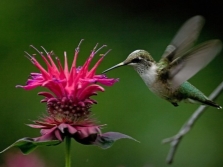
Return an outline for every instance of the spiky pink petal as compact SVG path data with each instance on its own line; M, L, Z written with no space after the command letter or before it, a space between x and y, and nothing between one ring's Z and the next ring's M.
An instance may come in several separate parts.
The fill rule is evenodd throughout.
M103 93L104 89L104 88L98 85L94 84L95 85L90 85L85 88L85 89L80 92L80 95L77 95L79 100L81 101L88 98L94 94L92 93L95 93L97 91L102 91Z

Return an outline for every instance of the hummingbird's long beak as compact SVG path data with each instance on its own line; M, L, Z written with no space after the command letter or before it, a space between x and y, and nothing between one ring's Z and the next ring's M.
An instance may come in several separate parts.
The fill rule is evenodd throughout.
M118 64L102 72L102 74L103 74L113 69L126 65L124 62L122 62Z

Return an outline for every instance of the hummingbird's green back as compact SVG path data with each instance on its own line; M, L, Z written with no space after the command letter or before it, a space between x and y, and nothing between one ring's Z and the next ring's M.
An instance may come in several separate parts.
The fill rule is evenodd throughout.
M196 101L198 101L204 103L208 98L199 90L191 84L190 83L186 81L185 83L184 81L183 85L182 83L178 89L179 93L179 96L182 96L183 99L188 98L192 99Z

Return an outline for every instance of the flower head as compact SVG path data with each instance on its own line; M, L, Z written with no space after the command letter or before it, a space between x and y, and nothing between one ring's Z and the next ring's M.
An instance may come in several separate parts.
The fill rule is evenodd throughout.
M46 65L46 69L38 62L34 55L31 55L26 52L30 60L39 71L39 73L31 73L29 78L25 86L18 85L17 87L20 87L29 90L39 87L44 87L50 90L47 92L41 92L38 94L44 96L43 102L47 104L47 115L31 124L28 125L33 128L41 129L41 136L36 138L24 138L19 140L11 146L9 148L13 146L18 146L24 153L28 153L39 145L51 145L58 144L63 141L66 136L72 137L77 141L83 144L97 145L103 148L109 148L114 141L123 138L132 138L126 135L116 132L109 132L102 134L101 129L102 125L98 125L95 120L91 116L91 106L97 102L90 97L97 94L98 91L103 92L104 88L97 84L108 86L112 86L119 79L107 78L104 74L100 75L96 74L96 69L102 61L105 56L110 50L103 54L92 68L88 68L93 58L105 45L96 50L97 44L93 49L83 66L76 67L76 63L82 39L75 51L74 59L70 68L68 66L66 51L64 54L64 67L56 56L56 64L53 58L53 52L48 52L42 47L46 55L32 46L39 54L45 63ZM26 146L21 148L20 145L24 146L23 142Z
M89 70L89 66L93 58L97 52L106 46L104 45L96 51L97 44L91 53L89 57L82 67L76 67L76 61L78 56L80 44L79 44L75 51L74 59L72 65L69 70L66 53L65 51L64 56L64 67L62 67L60 60L56 56L56 64L52 58L53 52L47 52L44 48L42 49L46 52L46 56L41 52L32 46L40 55L44 61L48 69L46 69L40 64L34 56L28 55L32 63L36 66L40 73L31 73L29 78L25 86L18 85L17 87L21 87L26 90L30 90L39 87L45 87L52 92L41 92L38 94L46 97L41 101L47 103L47 111L50 117L49 119L45 119L45 121L52 123L58 124L62 123L77 124L82 124L83 120L85 123L87 118L89 117L91 105L97 102L89 97L96 95L98 91L104 92L104 88L96 83L108 86L112 86L119 79L112 79L108 78L104 75L96 75L96 70L98 66L109 51L101 56L97 63Z

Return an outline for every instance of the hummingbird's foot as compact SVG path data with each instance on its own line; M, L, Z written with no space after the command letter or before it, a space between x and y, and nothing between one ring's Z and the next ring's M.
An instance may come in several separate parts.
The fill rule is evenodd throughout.
M178 103L174 102L171 103L176 107L179 106Z

